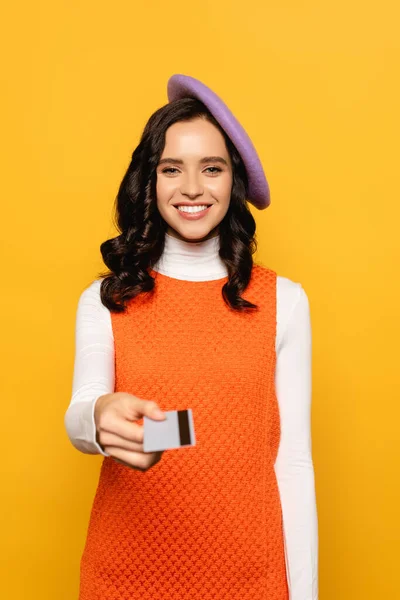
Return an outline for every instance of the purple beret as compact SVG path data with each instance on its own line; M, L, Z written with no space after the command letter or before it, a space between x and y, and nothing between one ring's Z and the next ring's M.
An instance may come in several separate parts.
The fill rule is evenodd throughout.
M260 210L267 208L270 203L270 191L259 156L247 133L223 101L213 91L200 81L192 77L181 74L175 74L169 78L167 86L168 102L187 97L196 98L203 102L235 145L243 161L247 171L249 187L247 200Z

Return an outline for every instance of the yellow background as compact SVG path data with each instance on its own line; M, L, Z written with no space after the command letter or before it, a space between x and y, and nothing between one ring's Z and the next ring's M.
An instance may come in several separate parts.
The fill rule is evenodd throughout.
M297 0L273 2L228 0L195 2L74 0L28 2L22 0L3 9L1 32L1 239L2 273L1 482L1 599L72 600L77 597L79 563L102 457L80 454L68 441L63 421L71 395L76 307L79 295L103 267L98 246L114 233L111 219L114 196L147 119L154 110L167 102L166 83L172 73L190 74L215 89L245 126L260 154L271 189L272 205L265 211L252 210L258 224L259 258L281 275L302 283L310 299L313 334L313 379L312 428L320 539L320 600L373 600L398 597L399 521L399 291L399 105L399 5L395 0L378 2Z

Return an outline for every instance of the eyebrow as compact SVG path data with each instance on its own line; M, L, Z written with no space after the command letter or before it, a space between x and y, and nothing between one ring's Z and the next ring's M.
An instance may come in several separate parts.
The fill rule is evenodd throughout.
M207 156L209 157L204 157L199 161L202 165L203 164L210 162L218 162L228 166L228 164L226 160L222 157L218 156ZM169 163L180 164L180 165L184 164L184 161L180 159L174 158L164 158L159 161L158 165L163 165L161 164Z

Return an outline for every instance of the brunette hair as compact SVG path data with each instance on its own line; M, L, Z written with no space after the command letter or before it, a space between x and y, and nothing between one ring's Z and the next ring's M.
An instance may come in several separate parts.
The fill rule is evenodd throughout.
M148 120L138 145L133 152L130 164L123 178L115 201L113 221L120 234L103 242L100 247L103 260L109 271L98 274L103 279L100 289L101 303L113 312L125 312L127 301L144 292L151 292L155 286L155 280L148 271L158 260L163 252L168 225L158 211L156 197L156 169L164 148L166 131L175 122L204 118L216 126L223 136L232 162L233 178L230 203L227 213L218 226L220 247L219 254L228 269L228 279L221 289L223 301L234 310L258 309L256 305L240 297L250 281L253 264L252 254L258 249L255 235L256 223L246 203L248 181L245 166L235 146L205 105L196 98L183 98L169 103L155 111Z

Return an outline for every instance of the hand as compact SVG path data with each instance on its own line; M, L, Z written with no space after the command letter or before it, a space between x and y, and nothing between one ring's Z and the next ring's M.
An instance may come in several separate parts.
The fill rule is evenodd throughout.
M117 392L103 395L98 398L95 403L94 416L96 427L96 439L104 451L108 453L116 462L135 469L146 471L160 461L164 451L144 453L143 448L144 426L132 422L146 416L155 420L165 420L165 415L159 408L156 402L145 400L124 392Z

